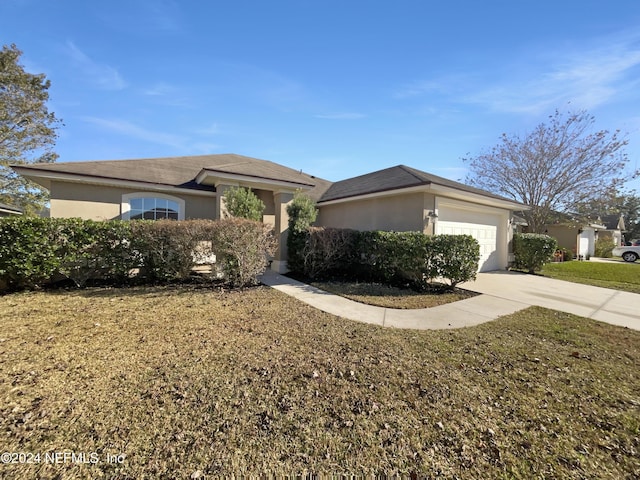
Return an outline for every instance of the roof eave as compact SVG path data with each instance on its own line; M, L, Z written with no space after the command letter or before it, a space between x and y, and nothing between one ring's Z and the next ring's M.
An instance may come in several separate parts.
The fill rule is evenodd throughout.
M196 183L203 185L211 185L217 187L222 184L241 185L259 189L271 189L296 190L311 190L315 185L302 182L297 182L279 179L274 179L263 177L234 173L220 171L212 169L203 168L195 178Z
M140 181L119 179L65 172L56 172L31 168L22 166L10 166L14 171L50 190L52 181L59 181L73 183L120 187L148 191L168 192L179 193L201 196L215 196L216 192L212 191L193 189L171 185Z
M493 207L503 208L514 211L530 210L529 206L504 199L500 199L482 195L432 183L427 184L422 184L409 187L404 187L368 193L333 199L324 201L320 199L318 206L332 205L359 200L365 200L373 198L378 198L409 193L424 192L428 192L445 196L451 198L468 201Z

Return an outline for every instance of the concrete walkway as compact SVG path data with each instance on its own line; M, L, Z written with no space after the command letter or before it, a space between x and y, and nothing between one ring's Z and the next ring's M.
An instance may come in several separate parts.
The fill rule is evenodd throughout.
M475 297L432 308L407 310L393 309L362 304L318 289L268 270L261 278L262 283L294 297L327 313L357 321L388 327L411 329L447 329L474 326L520 310L535 305L575 314L613 324L640 330L640 294L635 294L518 273L501 271L478 274L476 281L462 284L462 288L483 294Z

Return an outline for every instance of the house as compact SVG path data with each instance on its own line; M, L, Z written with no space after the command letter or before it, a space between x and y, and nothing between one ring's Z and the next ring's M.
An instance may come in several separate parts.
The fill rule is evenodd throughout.
M9 205L2 203L0 203L0 217L22 215L23 212L20 208Z
M194 218L215 219L225 217L224 192L234 186L249 187L265 204L263 222L273 225L280 244L271 267L278 271L286 271L286 239L288 223L286 208L296 191L303 191L317 202L319 213L317 224L321 226L372 230L419 231L429 234L470 234L479 241L481 248L480 271L504 269L509 263L509 250L513 229L512 212L526 208L521 204L466 185L401 165L334 183L272 162L233 154L108 161L74 162L12 166L16 172L50 190L50 216L95 219L173 218L178 220Z
M602 217L598 216L595 220L573 220L565 219L565 221L545 226L545 233L555 238L558 242L559 247L564 248L575 253L576 257L586 259L595 255L595 247L596 241L600 238L610 238L612 246L621 244L622 238L622 233L625 229L624 220L622 215L607 215Z

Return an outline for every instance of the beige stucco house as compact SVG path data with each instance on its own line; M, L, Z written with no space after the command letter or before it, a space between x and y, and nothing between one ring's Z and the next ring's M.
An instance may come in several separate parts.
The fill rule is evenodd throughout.
M607 215L602 217L598 216L595 220L573 221L567 221L545 226L545 233L555 238L558 242L558 246L566 249L574 253L576 257L585 259L595 255L595 244L598 239L603 238L609 238L612 246L621 245L623 236L625 229L624 219L622 215Z
M402 165L333 183L327 180L268 161L232 154L108 161L75 162L13 166L16 172L50 190L50 216L95 219L173 218L178 220L195 218L218 219L225 215L224 192L233 186L249 187L265 203L264 222L272 224L279 238L279 247L272 265L277 271L286 271L286 239L288 223L286 208L296 191L303 191L316 201L319 209L317 225L368 230L418 231L430 234L470 234L479 241L481 248L480 271L503 269L508 265L514 211L522 211L523 205L475 188Z

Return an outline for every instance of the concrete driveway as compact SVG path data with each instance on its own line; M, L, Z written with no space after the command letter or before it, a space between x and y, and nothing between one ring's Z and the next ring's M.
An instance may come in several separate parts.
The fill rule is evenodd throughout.
M521 303L523 307L530 306L539 306L566 312L612 324L640 330L640 294L631 293L552 279L540 276L506 271L497 271L485 273L478 273L476 281L463 283L461 288L484 294L498 300Z
M477 274L477 281L461 284L462 288L484 294L464 300L426 309L402 310L365 305L318 289L268 270L261 278L262 283L296 298L325 312L353 320L388 327L416 329L447 329L474 326L535 305L575 314L612 324L640 330L640 295L556 280L534 275L503 271Z

